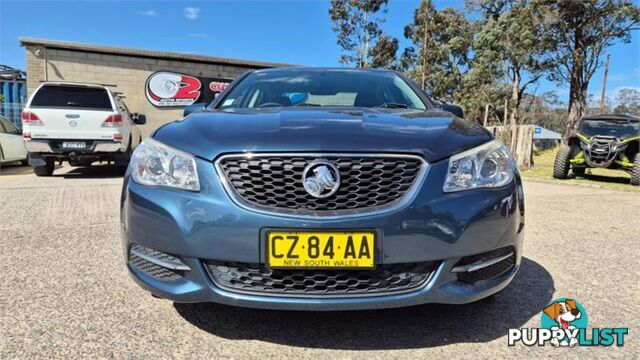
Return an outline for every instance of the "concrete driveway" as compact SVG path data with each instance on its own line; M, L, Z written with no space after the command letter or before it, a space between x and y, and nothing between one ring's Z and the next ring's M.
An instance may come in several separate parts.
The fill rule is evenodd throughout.
M465 358L557 356L596 357L637 357L640 352L638 333L640 329L640 274L638 256L640 252L640 194L535 182L525 183L527 213L525 255L521 269L511 286L494 298L463 306L433 305L382 311L320 313L253 310L212 304L178 304L153 298L134 284L125 271L118 226L118 203L122 180L110 166L87 168L60 167L52 178L37 178L25 168L5 166L0 174L0 265L3 275L0 284L0 358L53 357L57 358L94 357L283 358ZM540 312L547 303L558 297L576 298L587 309L590 327L629 327L625 346L565 349L507 346L508 328L540 327Z

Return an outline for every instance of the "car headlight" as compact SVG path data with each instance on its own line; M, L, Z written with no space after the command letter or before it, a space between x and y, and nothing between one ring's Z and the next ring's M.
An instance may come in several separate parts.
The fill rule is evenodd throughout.
M141 185L169 187L193 191L199 191L200 187L195 158L193 155L170 147L148 137L135 150L132 156L130 167L133 180Z
M449 162L448 169L443 188L443 192L452 192L489 187L498 187L503 186L511 182L514 176L514 165L508 150L499 140L494 140L472 149L451 156Z

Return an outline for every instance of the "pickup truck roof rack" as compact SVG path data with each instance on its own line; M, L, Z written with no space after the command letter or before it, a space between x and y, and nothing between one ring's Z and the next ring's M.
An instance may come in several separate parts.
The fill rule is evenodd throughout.
M113 84L90 83L75 82L63 81L53 81L49 80L49 81L45 80L41 80L40 83L65 84L64 85L86 86L98 86L113 87L117 87L117 85Z

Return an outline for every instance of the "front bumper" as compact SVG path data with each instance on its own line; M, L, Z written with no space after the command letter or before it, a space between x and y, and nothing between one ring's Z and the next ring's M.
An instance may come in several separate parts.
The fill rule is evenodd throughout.
M127 255L133 243L174 255L191 268L181 278L168 281L158 280L128 265L129 271L140 286L158 296L180 302L212 302L258 308L300 310L346 310L400 307L429 303L447 303L456 304L472 302L498 292L508 285L519 268L522 250L524 219L524 207L522 187L519 177L504 188L475 190L449 194L442 193L442 185L447 166L447 160L432 164L413 200L406 206L384 214L369 214L341 219L322 220L254 212L235 205L227 195L218 178L211 162L197 159L202 191L196 193L170 189L145 187L133 182L126 174L121 203L121 219L124 251ZM262 231L273 227L297 229L377 229L381 235L377 265L438 261L438 266L425 285L408 292L365 296L324 297L261 295L226 290L216 285L205 268L204 261L214 261L263 264L265 260ZM515 267L499 276L475 283L461 282L451 270L462 257L486 252L511 245L515 250Z

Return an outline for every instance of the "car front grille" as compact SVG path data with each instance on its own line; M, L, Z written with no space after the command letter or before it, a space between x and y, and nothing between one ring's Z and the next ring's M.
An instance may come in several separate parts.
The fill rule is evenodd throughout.
M232 197L243 205L260 209L298 214L323 215L338 215L350 212L360 212L395 206L406 196L417 182L426 167L426 162L419 157L410 155L322 154L298 154L290 155L268 154L254 154L250 155L225 155L215 163L218 173L226 178L225 186ZM330 196L323 198L317 198L308 193L303 184L303 174L309 164L325 161L335 166L338 170L340 179L338 189Z
M374 269L361 270L327 269L270 269L262 264L254 264L210 261L205 263L210 276L215 284L224 289L237 292L265 295L286 296L362 296L389 293L406 292L423 286L431 277L437 268L438 262L431 262L381 265Z

